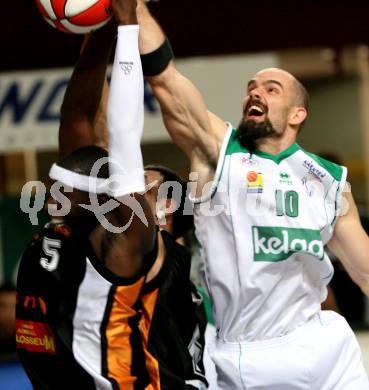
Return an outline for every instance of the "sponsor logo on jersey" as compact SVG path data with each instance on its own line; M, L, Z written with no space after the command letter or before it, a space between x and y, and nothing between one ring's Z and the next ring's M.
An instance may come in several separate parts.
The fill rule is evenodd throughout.
M279 175L279 183L281 184L292 185L293 183L291 179L291 175L289 173L285 172L280 172Z
M38 311L41 310L41 311L45 316L47 313L47 306L45 301L43 298L34 296L19 296L17 293L17 299L16 304L23 307L24 309L29 310L34 310Z
M311 160L306 160L303 162L303 166L308 169L309 173L315 178L320 181L326 176L326 173L325 173L315 166L314 162Z
M52 354L56 354L56 342L55 337L51 329L47 323L36 322L23 320L16 320L16 342L17 348L25 349L31 352L38 352Z
M319 230L281 227L265 227L253 226L252 229L254 256L254 261L261 261L274 262L286 260L294 253L308 253L322 260L324 255L324 249Z
M247 193L262 193L263 191L263 175L262 173L258 173L254 171L249 171L247 174Z
M241 162L241 164L246 165L251 165L255 166L258 165L257 161L251 157L242 156L240 160Z

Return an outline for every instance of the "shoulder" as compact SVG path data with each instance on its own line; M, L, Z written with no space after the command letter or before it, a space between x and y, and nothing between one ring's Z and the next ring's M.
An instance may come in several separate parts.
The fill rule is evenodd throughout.
M75 234L73 237L71 228L67 225L61 224L57 224L47 223L39 233L35 234L23 253L21 262L31 263L35 261L39 261L40 256L51 256L57 252L58 253L62 251L64 253L76 251L76 243Z
M160 232L163 238L165 247L168 253L176 254L184 258L187 258L191 256L189 250L186 246L179 244L171 234L164 230Z
M346 167L337 164L323 158L315 154L308 152L301 148L301 150L305 155L304 166L312 172L318 175L327 174L337 181L342 181L340 180L346 179L346 174L347 170Z
M55 224L50 222L46 224L42 230L31 239L35 242L40 240L45 237L64 239L72 237L72 230L70 226L66 224L62 223Z
M236 129L234 128L229 124L228 125L228 130L224 137L223 142L223 149L224 155L231 155L237 153L249 153L249 151L246 147L242 146L237 135Z
M187 247L180 244L174 239L172 235L165 231L161 231L161 232L166 250L166 257L165 261L167 270L171 273L189 276L191 265L191 252Z

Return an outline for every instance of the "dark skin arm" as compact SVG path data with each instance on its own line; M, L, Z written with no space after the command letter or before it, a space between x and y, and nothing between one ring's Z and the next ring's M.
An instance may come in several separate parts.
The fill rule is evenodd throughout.
M75 68L67 89L61 111L61 120L59 136L60 157L65 155L80 147L95 144L100 144L106 142L106 107L107 95L106 70L113 42L116 35L116 26L112 23L107 27L91 34L84 47ZM100 224L91 232L90 239L97 256L111 272L122 277L133 277L142 269L144 258L154 247L156 236L156 230L153 218L144 196L135 193L130 199L140 207L146 218L147 222L146 226L136 213L132 213L132 208L126 205L129 196L122 198L119 206L105 215L106 219L116 227L121 227L127 224L127 228L121 233L114 233L107 230ZM137 24L137 20L135 15L136 1L113 0L112 4L115 18L117 24ZM102 202L107 201L108 197L103 195L99 197ZM122 9L125 11L121 18Z
M109 89L106 77L107 67L116 35L117 25L134 24L138 23L136 15L136 1L114 1L112 5L114 13L114 20L110 21L108 25L86 36L81 49L81 54L76 64L70 80L62 103L59 132L59 159L80 147L88 145L96 145L107 149L108 145L106 110Z
M114 22L110 22L108 25L90 34L89 38L84 44L83 49L75 67L66 91L62 105L59 132L59 156L60 158L83 146L95 144L95 145L104 146L101 142L101 137L95 133L94 128L97 120L100 107L100 100L105 98L103 92L106 80L106 71L116 33L116 26Z

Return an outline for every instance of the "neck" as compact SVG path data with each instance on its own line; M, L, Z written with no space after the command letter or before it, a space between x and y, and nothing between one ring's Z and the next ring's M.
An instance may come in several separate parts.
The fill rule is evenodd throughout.
M172 235L173 233L173 226L171 220L172 219L167 216L166 215L165 222L163 222L159 221L159 226L161 230L165 230L166 231Z
M146 281L148 282L152 280L159 272L164 262L165 257L166 253L166 250L164 242L160 232L158 231L157 235L158 243L158 252L157 257L153 265L147 275Z
M290 135L292 136L284 136L280 138L268 138L260 140L260 144L258 142L257 149L261 151L269 154L276 155L282 152L288 148L293 144L294 144L296 140L295 136Z

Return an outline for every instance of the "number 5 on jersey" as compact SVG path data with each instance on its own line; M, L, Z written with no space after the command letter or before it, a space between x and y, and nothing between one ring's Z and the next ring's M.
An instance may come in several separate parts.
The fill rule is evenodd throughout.
M276 208L276 216L282 216L286 215L289 217L297 217L299 213L299 202L298 193L295 191L287 191L283 194L283 190L275 190Z
M60 240L44 237L43 242L43 250L46 256L51 257L49 258L42 257L40 260L40 263L43 268L50 272L54 271L57 267L59 262L59 258L60 256L58 250L61 246L61 244Z

